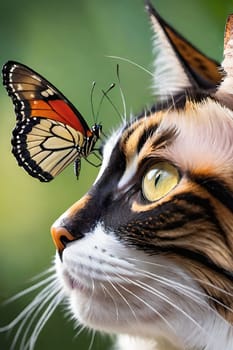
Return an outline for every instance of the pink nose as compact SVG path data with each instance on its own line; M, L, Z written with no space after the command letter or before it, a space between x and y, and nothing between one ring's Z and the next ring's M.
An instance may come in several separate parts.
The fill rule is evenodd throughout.
M61 252L63 251L67 244L68 243L76 239L69 233L69 232L66 228L62 227L56 227L52 226L51 231L52 237L55 245L58 251Z

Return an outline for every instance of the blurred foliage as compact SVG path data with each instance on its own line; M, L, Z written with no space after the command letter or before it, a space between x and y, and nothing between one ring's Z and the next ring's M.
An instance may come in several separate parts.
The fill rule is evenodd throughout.
M38 2L23 0L17 0L0 2L0 64L10 59L17 60L29 66L43 75L62 91L78 108L90 125L94 123L91 111L90 94L92 83L95 79L97 86L94 95L94 107L96 112L101 96L101 89L105 89L116 80L116 63L120 63L120 78L126 101L128 114L140 112L144 106L149 106L153 101L151 86L151 77L143 71L130 64L108 58L107 55L114 55L130 59L148 69L152 69L153 58L152 53L151 30L142 0L94 0L48 1L42 0ZM15 124L13 106L2 86L0 92L1 119L0 130L0 145L1 167L0 177L1 189L0 214L1 218L0 249L0 302L29 285L28 280L36 274L49 267L55 251L49 232L51 224L57 217L88 190L99 171L83 160L80 180L76 181L71 166L49 184L44 184L26 174L17 164L11 153L11 132ZM233 12L232 0L155 0L156 8L167 20L204 52L218 60L222 59L223 33L227 14ZM42 332L37 343L36 350L49 349L87 349L90 343L90 334L83 332L76 338L73 323L64 318L62 308L55 313ZM110 104L105 100L97 120L102 122L104 131L107 135L120 124L120 119ZM0 325L5 324L16 316L26 302L21 299L0 309ZM119 88L115 88L109 95L121 113L122 109ZM0 333L0 349L9 349L9 338ZM106 349L105 342L96 337L92 349Z

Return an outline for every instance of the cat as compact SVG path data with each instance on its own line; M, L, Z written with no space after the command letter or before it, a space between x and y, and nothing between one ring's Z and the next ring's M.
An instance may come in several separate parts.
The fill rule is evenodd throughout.
M233 350L233 293L233 237L232 233L233 187L233 37L233 16L229 17L226 28L222 68L215 62L204 56L174 31L158 14L149 2L147 7L155 34L155 45L158 50L154 85L159 101L150 111L146 111L117 130L106 142L103 149L103 163L96 181L87 194L70 208L52 227L52 233L58 252L56 259L57 274L68 299L72 315L83 325L109 333L120 334L117 350L138 349L151 350L169 348L168 342L177 349Z
M208 350L233 350L233 214L233 44L233 16L228 17L224 42L224 59L221 66L201 53L164 21L148 1L146 6L154 32L154 41L157 52L154 77L154 89L157 101L154 106L128 121L124 120L121 126L105 142L102 149L103 160L97 179L87 194L71 207L53 224L51 231L57 251L55 262L56 274L40 283L48 285L8 328L14 326L21 320L28 322L30 313L33 320L37 315L38 309L49 303L45 313L36 326L28 342L24 340L26 349L32 349L40 331L51 314L60 302L65 299L73 318L85 327L117 335L115 350Z

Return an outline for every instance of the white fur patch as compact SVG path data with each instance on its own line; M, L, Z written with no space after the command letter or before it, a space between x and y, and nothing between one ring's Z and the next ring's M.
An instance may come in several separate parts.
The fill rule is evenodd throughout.
M125 124L122 125L122 126L117 129L117 130L112 132L112 134L108 139L105 145L104 144L103 155L103 161L99 172L97 177L95 181L95 183L97 182L104 172L106 168L109 163L110 158L113 150L117 143L122 133L122 131L125 126Z
M163 118L159 128L166 130L170 127L174 126L177 130L177 136L174 142L163 151L163 156L168 158L176 164L184 171L191 171L194 173L198 173L202 172L211 174L212 171L215 176L223 176L227 179L227 174L231 177L232 172L233 152L233 145L232 141L233 129L233 112L217 103L214 103L211 99L207 99L204 103L194 104L190 104L186 111L175 112L171 112Z
M222 66L224 70L226 73L226 75L221 84L218 90L219 91L224 92L227 94L233 94L233 37L232 39L228 41L227 46L224 50L224 59L222 63Z
M118 239L113 232L107 232L100 223L81 240L71 242L63 252L63 263L57 258L57 275L63 287L68 299L70 310L77 321L85 326L111 333L128 334L119 340L117 350L165 350L164 343L156 340L160 338L168 338L175 349L183 350L193 348L211 350L232 350L231 334L230 325L208 306L203 293L189 275L169 260L161 256L153 256L124 245Z
M134 157L131 158L128 163L125 171L120 181L119 180L118 189L120 190L128 184L135 174L137 170L138 166L138 158L136 152L134 156ZM126 189L125 190L126 192Z
M139 338L127 336L128 335L122 335L124 336L119 336L116 347L114 350L130 349L131 350L160 350L157 346L157 342L153 340L147 340Z
M154 92L156 96L160 100L164 100L173 96L181 91L183 91L191 86L190 80L185 72L183 67L174 50L159 23L155 17L151 17L153 27L154 35L154 50L156 56L154 64L155 69L154 76Z

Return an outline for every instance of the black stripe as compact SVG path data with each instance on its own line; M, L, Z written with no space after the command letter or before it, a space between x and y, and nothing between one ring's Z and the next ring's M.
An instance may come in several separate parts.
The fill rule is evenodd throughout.
M187 101L196 102L196 103L200 103L206 100L206 98L211 98L214 100L208 91L203 91L197 90L194 88L189 88L191 89L186 89L185 92L178 93L178 94L171 97L168 96L166 100L159 101L146 110L144 108L140 114L134 120L141 119L146 117L150 117L151 115L160 111L165 111L182 110L185 108Z
M215 210L210 201L208 198L203 198L192 193L187 192L189 193L186 193L180 194L176 196L171 200L171 204L174 203L174 199L180 200L184 200L185 202L190 204L193 208L191 211L195 212L194 207L198 208L202 207L199 210L200 213L201 209L203 210L202 215L203 219L205 214L205 220L207 220L215 226L227 246L229 247L229 238L228 236L222 227L222 226L215 212ZM187 211L187 208L183 210Z
M226 184L223 180L215 178L200 176L201 177L196 177L195 176L194 181L203 187L214 197L218 200L232 212L233 212L233 194L231 190Z
M181 247L171 243L165 246L155 246L154 244L139 238L139 239L136 238L134 242L127 238L127 246L132 246L132 247L145 252L151 255L168 255L168 258L172 254L183 257L189 260L196 262L225 277L229 280L233 282L233 272L225 269L222 267L216 264L206 255L202 251L201 253L196 251ZM187 263L188 265L188 260Z
M151 237L158 238L163 238L163 236L157 234L157 231L172 231L178 228L181 228L186 225L192 222L193 224L200 221L206 220L210 221L210 217L212 220L213 213L200 205L194 209L194 203L192 208L188 209L185 204L189 202L187 201L182 205L173 202L173 200L158 207L153 210L146 213L141 214L137 216L137 220L129 222L129 223L139 230L139 232L144 232ZM174 237L169 237L165 236L164 239L173 240ZM174 239L178 239L176 236Z
M161 133L158 133L155 141L153 145L154 148L158 148L166 143L166 145L173 141L173 139L176 134L176 130L175 128L171 128L166 130ZM153 136L153 134L157 131L158 125L159 124L156 124L148 128L146 128L144 132L139 139L137 149L138 154L148 139Z
M127 223L119 226L119 222L115 224L118 226L114 228L120 239L130 245L146 251L151 254L154 254L165 251L170 252L176 249L174 241L180 237L171 238L166 235L162 238L162 234L157 234L157 231L170 231L170 235L172 236L172 230L179 228L189 223L190 229L187 229L187 234L189 234L193 223L194 224L201 220L210 224L210 229L215 231L219 238L229 247L229 238L221 226L214 209L209 199L200 197L192 193L184 193L176 196L168 202L164 203L149 211L132 215L132 220L129 219ZM164 248L160 246L167 240L168 245ZM199 261L201 258L201 253L195 253L194 255L200 256ZM210 257L207 261L211 262ZM211 242L212 236L209 238ZM204 262L207 258L203 258ZM201 223L200 228L203 227Z
M206 255L202 252L202 253L188 249L180 247L173 246L167 247L160 247L158 251L166 253L167 252L171 253L171 252L184 257L191 260L196 261L201 264L222 275L223 275L231 281L233 281L233 273L216 264Z
M123 129L121 133L122 136L126 131L128 132L127 133L124 137L122 141L121 139L121 143L126 144L131 135L134 133L137 126L135 124L132 128L132 126L137 120L137 119L136 117L132 124L132 121L128 122L124 128ZM130 129L128 130L126 129Z
M158 125L156 124L149 127L150 128L145 128L145 130L138 140L137 150L138 154L142 148L148 139L148 138L152 136L155 131L156 133L156 131L158 127Z

